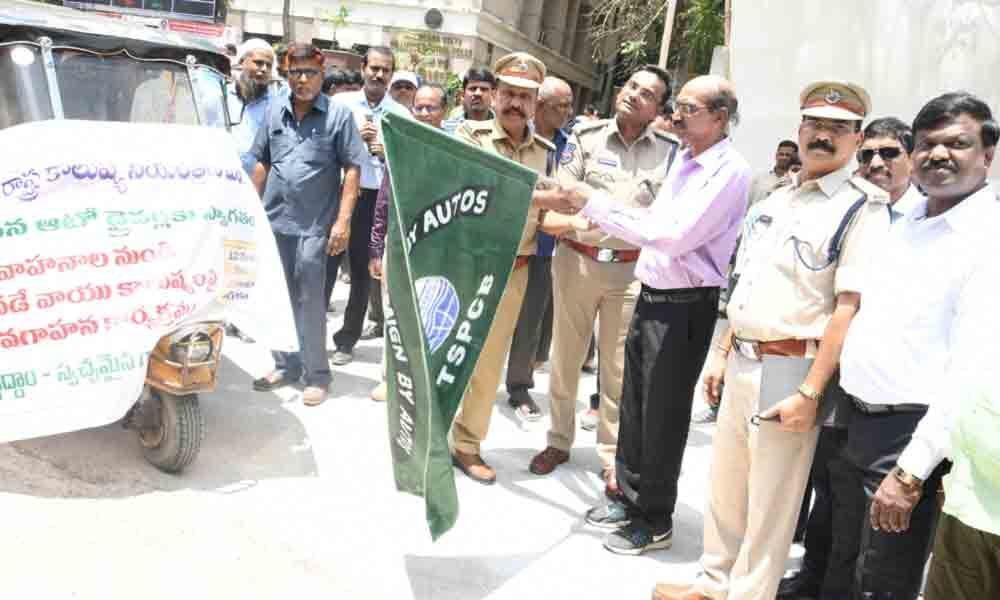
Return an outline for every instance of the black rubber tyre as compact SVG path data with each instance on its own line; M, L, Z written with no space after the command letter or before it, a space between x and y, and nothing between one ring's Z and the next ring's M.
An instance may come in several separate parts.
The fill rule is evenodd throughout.
M164 472L179 473L194 461L199 452L204 435L204 419L201 413L197 395L177 396L160 391L154 391L161 402L162 438L157 445L150 447L144 446L144 453L146 460Z

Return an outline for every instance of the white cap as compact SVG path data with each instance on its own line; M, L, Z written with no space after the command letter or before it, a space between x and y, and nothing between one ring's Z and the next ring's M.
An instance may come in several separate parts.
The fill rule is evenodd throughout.
M390 88L396 83L400 81L405 81L411 83L415 87L419 87L419 82L416 74L409 71L396 71L393 75L390 84Z
M271 45L263 39L257 38L252 38L247 40L237 48L237 62L242 62L244 58L248 53L256 51L265 51L274 56L274 51Z

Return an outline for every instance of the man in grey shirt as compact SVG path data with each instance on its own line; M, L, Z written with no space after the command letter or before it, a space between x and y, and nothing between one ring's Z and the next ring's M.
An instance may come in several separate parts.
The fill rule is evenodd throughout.
M284 269L300 344L300 352L274 352L275 370L252 383L255 390L268 391L303 379L306 386L302 402L311 406L320 404L326 399L331 376L326 354L326 309L324 299L327 255L342 257L350 236L351 217L358 193L361 164L368 156L350 110L321 94L323 54L311 44L292 44L285 59L290 88L289 94L273 99L264 124L258 131L251 152L257 162L253 175L273 230Z

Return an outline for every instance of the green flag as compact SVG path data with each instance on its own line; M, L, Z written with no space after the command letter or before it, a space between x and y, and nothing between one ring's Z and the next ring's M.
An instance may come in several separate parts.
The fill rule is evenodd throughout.
M434 540L451 528L457 519L458 506L447 434L487 335L511 271L528 212L536 173L499 155L488 153L406 117L387 114L381 123L392 186L385 265L390 300L385 321L389 432L397 489L425 497L427 522Z

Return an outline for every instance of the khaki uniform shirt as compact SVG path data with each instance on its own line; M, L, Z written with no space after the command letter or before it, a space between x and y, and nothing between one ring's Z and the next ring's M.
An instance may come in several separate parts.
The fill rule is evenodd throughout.
M680 145L676 139L650 125L631 145L626 144L620 135L616 119L588 121L576 126L560 158L558 178L565 183L585 183L594 190L603 191L616 202L629 207L648 206L655 198ZM637 247L594 228L587 232L570 231L564 237L592 246L616 249L633 249Z
M554 146L545 139L533 134L520 145L516 146L495 118L488 121L465 121L455 132L456 137L466 142L503 156L535 171L541 176L545 176L548 154L555 151ZM539 208L533 205L529 207L529 212L519 246L518 255L535 255L537 248L536 235L539 217Z
M784 177L776 175L773 170L766 172L757 174L753 179L750 193L748 206L752 206L758 203L764 199L785 181Z
M863 271L873 251L877 251L879 239L888 232L890 221L887 193L861 178L853 177L849 168L845 167L818 179L799 184L797 175L788 186L780 187L750 211L746 220L736 266L738 281L727 306L727 312L735 334L740 338L759 341L790 339L820 340L834 309L836 296L842 292L861 292ZM831 241L850 207L863 196L867 199L843 234L839 258L831 263L829 257Z

